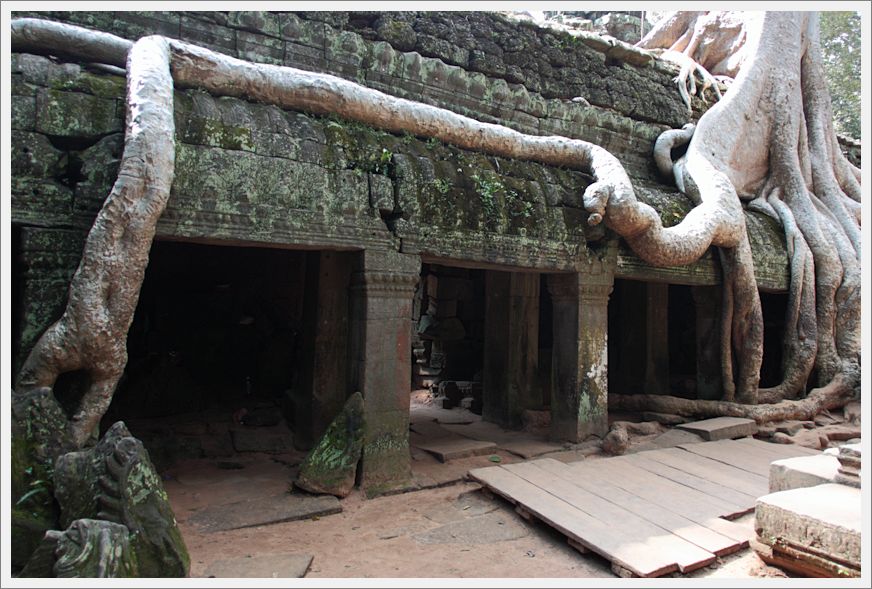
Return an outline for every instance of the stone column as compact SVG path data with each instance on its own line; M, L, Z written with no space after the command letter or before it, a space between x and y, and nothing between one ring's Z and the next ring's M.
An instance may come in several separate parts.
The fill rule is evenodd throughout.
M538 408L541 404L541 393L536 389L538 364L539 275L534 273L487 271L485 275L485 328L483 368L483 419L508 427L520 426L523 409Z
M722 398L723 394L720 349L720 305L721 287L698 286L691 289L692 294L695 305L696 323L696 350L697 394L699 399L718 400Z
M364 397L366 427L360 483L367 496L375 496L407 484L410 478L409 422L411 372L411 345L412 309L415 287L419 279L421 265L419 257L390 251L367 250L359 254L357 269L352 276L350 387L352 391L360 390Z
M557 274L548 276L548 287L554 307L553 324L554 346L552 360L551 438L578 443L591 435L604 436L608 430L608 375L607 371L608 301L613 287L614 271L614 249L610 248L600 255L591 251L589 262L584 264L581 272L574 274Z
M323 251L308 253L307 260L301 358L302 369L300 390L295 401L295 420L294 431L295 445L302 449L309 449L320 437L341 409L349 394L347 370L348 359L349 307L349 290L353 258L353 254L349 252Z
M669 394L669 341L668 318L669 285L661 283L645 283L646 336L645 389L645 394Z

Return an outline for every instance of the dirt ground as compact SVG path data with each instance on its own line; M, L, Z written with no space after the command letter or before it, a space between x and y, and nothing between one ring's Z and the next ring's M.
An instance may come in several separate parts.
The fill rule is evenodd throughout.
M312 555L311 563L304 575L308 578L615 578L607 561L593 554L581 554L569 546L564 535L541 523L522 519L509 503L497 497L488 498L477 485L463 478L469 469L492 465L497 455L502 462L520 461L523 457L500 448L485 455L460 458L443 463L413 447L413 471L419 490L366 500L358 489L340 502L341 513L281 523L214 532L201 526L205 510L221 513L221 509L240 508L240 501L286 494L304 453L269 454L251 453L237 454L230 460L202 459L180 462L162 474L178 522L191 555L191 577L209 577L223 561L267 554L279 559L292 555ZM685 576L696 578L739 579L786 576L782 571L765 565L750 547ZM463 424L477 421L456 408L449 414L425 401L419 403L412 420L437 421ZM596 460L604 458L594 447L556 448L548 455L568 462L576 460ZM644 447L657 436L633 437L633 447ZM752 528L753 513L736 521ZM530 444L543 444L532 435Z

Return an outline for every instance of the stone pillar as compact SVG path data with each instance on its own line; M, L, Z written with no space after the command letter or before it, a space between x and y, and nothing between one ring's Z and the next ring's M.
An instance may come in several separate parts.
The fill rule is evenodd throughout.
M410 477L409 422L411 372L411 343L412 309L415 287L419 279L421 265L419 257L390 251L367 250L359 254L357 267L352 276L350 388L363 392L366 424L360 482L366 495L372 497L408 484Z
M548 276L548 287L554 308L553 325L554 346L552 360L551 438L578 443L591 435L604 436L608 430L608 375L607 370L608 302L614 280L614 249L610 248L599 256L595 251L590 253L589 262L583 265L582 271L576 274L557 274Z
M541 393L536 389L538 364L539 274L533 273L485 271L485 326L483 374L483 419L508 427L520 427L523 409L538 408L541 404Z
M646 337L645 386L644 394L669 394L670 390L669 381L669 342L668 317L669 285L661 283L645 283Z
M320 437L341 409L349 393L347 370L348 359L349 305L349 290L353 258L350 252L324 251L307 253L302 342L302 364L301 384L295 403L294 445L302 449L309 449Z
M697 394L699 399L718 400L722 398L723 394L720 348L720 307L721 287L698 286L691 289L692 294L695 305L696 323L696 354Z

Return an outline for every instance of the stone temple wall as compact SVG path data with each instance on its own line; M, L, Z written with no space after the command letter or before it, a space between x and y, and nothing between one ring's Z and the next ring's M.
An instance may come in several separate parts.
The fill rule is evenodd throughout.
M579 196L592 179L581 172L478 154L419 137L394 135L338 118L314 116L192 90L175 91L177 162L171 198L157 229L159 238L326 249L385 249L483 267L573 272L588 246L609 237L604 227L589 229ZM590 35L575 36L486 13L44 12L12 15L54 19L134 39L155 33L177 38L243 59L334 74L393 95L430 104L534 135L564 135L603 145L623 162L641 199L655 206L667 226L679 222L691 208L690 202L655 172L650 152L659 133L698 117L706 106L697 100L689 114L672 82L675 71L624 44ZM24 303L15 328L19 351L25 351L62 308L69 279L79 260L82 241L114 180L123 143L124 78L90 66L24 54L12 56L12 218L18 251L19 299ZM762 289L780 291L786 287L787 261L781 228L763 215L747 213L759 282ZM720 281L716 257L710 254L688 268L652 269L621 245L615 276L685 284L714 284Z

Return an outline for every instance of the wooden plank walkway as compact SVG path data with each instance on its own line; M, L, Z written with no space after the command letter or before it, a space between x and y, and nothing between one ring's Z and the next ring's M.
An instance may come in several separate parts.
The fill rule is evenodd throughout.
M592 551L610 560L614 571L621 576L655 577L677 571L686 572L709 565L718 557L746 548L754 531L728 520L754 510L756 498L768 494L768 466L770 462L785 458L815 454L820 452L793 445L781 445L746 438L690 444L616 457L567 464L547 457L527 462L472 470L469 475L486 489L511 501L522 516L537 518L566 535L570 544L583 552Z

